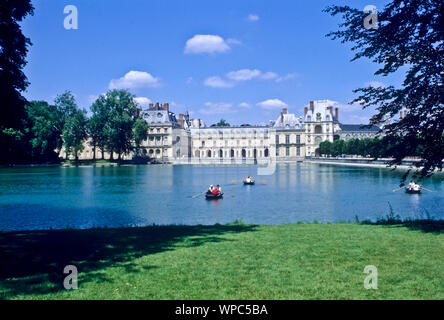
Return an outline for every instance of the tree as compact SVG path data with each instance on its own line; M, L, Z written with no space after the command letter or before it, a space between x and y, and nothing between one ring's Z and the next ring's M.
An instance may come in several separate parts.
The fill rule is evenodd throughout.
M326 141L321 142L319 146L319 153L322 155L327 155L327 156L331 154L331 149L332 143L330 141L326 140Z
M331 152L332 156L339 156L345 153L345 144L344 140L335 140L331 146Z
M105 104L110 112L109 125L106 129L108 137L108 148L111 154L115 151L118 155L118 160L120 160L122 154L128 153L132 150L133 132L133 125L137 116L137 105L134 101L134 96L126 90L118 90L114 89L106 93Z
M222 119L217 123L214 125L217 127L230 127L230 124L225 121L227 120Z
M73 154L77 162L78 159L78 152L83 150L84 146L84 142L87 137L87 125L88 121L86 115L86 111L82 110L76 109L66 120L63 130L62 136L63 136L64 145L66 152L66 157L67 159L69 154Z
M3 0L0 6L0 103L1 108L0 113L0 163L7 163L20 161L26 156L24 136L24 120L26 117L25 106L28 102L21 94L29 84L25 75L22 70L26 64L25 59L28 49L31 44L30 39L24 36L19 23L28 15L33 15L33 7L29 0Z
M29 131L27 139L30 142L32 161L53 161L58 159L58 153L56 150L60 151L63 142L61 137L62 133L60 122L60 113L57 107L50 105L45 101L31 101L26 107L27 118L26 125Z
M63 126L67 119L76 113L78 109L77 105L75 101L75 97L73 95L70 91L65 91L62 95L57 95L56 99L54 101L56 106L59 110L61 115L61 122L62 126Z
M133 132L136 149L136 151L138 151L142 142L148 138L148 126L147 122L143 119L140 118L135 121L133 128Z
M108 144L108 138L110 113L110 109L106 102L106 98L102 95L95 101L91 107L92 115L88 122L89 134L91 138L91 142L93 147L93 158L95 161L96 147L97 147L101 150L101 158L104 159L104 153L105 149Z
M403 158L419 151L422 159L416 166L423 166L421 172L422 176L432 173L434 169L442 170L442 161L444 157L444 140L443 136L444 126L444 42L444 2L440 0L422 0L400 1L394 0L387 4L382 11L378 11L378 28L367 30L363 25L364 18L368 15L360 10L344 6L331 6L324 10L332 15L342 15L343 22L339 26L339 30L328 34L333 39L340 39L342 43L349 42L354 44L351 51L356 51L352 61L365 57L381 65L374 75L386 76L397 71L405 78L399 89L393 86L360 88L353 91L360 94L352 101L361 103L364 108L376 106L378 111L371 119L371 124L376 124L389 114L393 122L385 127L385 134L401 143L404 146L393 151L395 159L391 164L400 164ZM407 110L407 115L396 121L393 118L403 110Z

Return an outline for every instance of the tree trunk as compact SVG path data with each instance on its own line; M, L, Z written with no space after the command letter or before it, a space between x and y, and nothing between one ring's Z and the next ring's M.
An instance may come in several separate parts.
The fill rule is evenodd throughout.
M96 145L94 145L93 150L93 161L97 160L96 159Z
M112 162L113 158L113 150L110 150L110 159Z

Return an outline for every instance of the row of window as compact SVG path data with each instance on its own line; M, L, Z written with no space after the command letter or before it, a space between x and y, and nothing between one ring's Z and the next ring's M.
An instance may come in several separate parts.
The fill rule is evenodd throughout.
M259 157L260 158L269 156L269 151L267 148L264 150L256 150L258 149L250 150L243 149L234 151L236 150L231 149L230 151L226 150L221 150L215 151L209 150L205 151L195 150L195 158L205 158L203 157L212 158L233 158L238 157L247 158L255 158Z
M290 144L290 135L285 135L285 144ZM276 145L280 144L280 136L278 135L276 135L275 138ZM296 135L296 143L299 144L301 143L301 137L300 135Z
M286 156L290 156L290 147L285 147L285 154ZM296 147L296 156L301 156L300 147L298 147L300 146ZM278 147L276 147L276 156L280 156L280 148Z

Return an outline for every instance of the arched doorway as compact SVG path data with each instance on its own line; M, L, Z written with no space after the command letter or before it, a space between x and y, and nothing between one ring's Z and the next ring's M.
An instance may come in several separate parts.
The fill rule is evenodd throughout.
M223 152L221 148L219 151L219 157L222 158L223 158Z
M208 150L207 153L207 157L210 158L211 158L211 150Z
M235 154L234 150L232 148L230 152L230 157L233 158L234 158Z
M246 150L244 149L242 149L242 158L246 158Z
M269 155L269 151L267 147L264 152L264 157L268 157Z

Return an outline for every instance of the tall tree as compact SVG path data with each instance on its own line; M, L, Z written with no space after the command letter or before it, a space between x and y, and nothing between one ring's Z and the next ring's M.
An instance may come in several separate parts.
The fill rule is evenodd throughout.
M27 123L26 125L29 130L29 134L28 138L31 148L32 161L53 161L58 159L58 151L60 151L63 142L61 137L62 133L60 122L60 118L61 114L56 106L49 105L46 101L33 101L26 106L27 116Z
M97 146L101 152L101 158L104 159L104 152L109 140L108 137L110 121L110 109L107 104L105 98L102 94L93 104L91 107L92 115L89 120L89 132L94 153L93 157L95 160L96 148Z
M138 153L141 143L148 138L148 125L147 123L144 119L140 118L135 121L133 128L134 139L136 150Z
M126 90L115 90L117 89L106 92L105 103L110 112L109 125L107 128L108 142L108 148L112 156L112 152L116 152L118 155L118 160L120 160L122 154L127 154L132 150L133 132L133 125L137 116L137 105L134 100L134 96Z
M27 102L21 93L26 89L29 84L25 75L22 70L26 64L25 59L28 49L31 44L30 39L24 36L19 23L28 15L33 15L33 7L29 0L2 0L0 7L0 104L0 163L5 163L14 162L25 156L24 143L22 140L24 132L25 106Z
M86 116L86 111L77 109L66 119L64 126L62 135L66 152L66 158L70 154L74 155L76 162L78 159L78 153L83 150L84 146L84 142L87 137L87 126L88 120Z
M331 6L324 10L332 15L341 15L343 21L339 26L339 30L328 34L333 39L340 39L343 43L350 42L354 44L351 51L356 51L352 61L365 57L381 65L374 75L386 76L397 71L405 78L399 89L393 86L360 88L353 91L360 94L353 102L360 102L364 108L375 105L378 111L371 120L371 124L376 124L389 114L393 122L385 127L387 135L400 143L403 147L396 150L396 158L391 164L400 164L403 158L419 151L422 159L417 165L423 167L420 174L425 175L432 173L434 169L442 170L444 155L444 34L444 2L440 0L415 0L405 1L393 0L377 13L378 25L373 24L373 28L364 27L364 20L369 15L361 10L343 6ZM398 113L407 109L407 115L398 120L394 120ZM418 148L422 142L422 147Z

